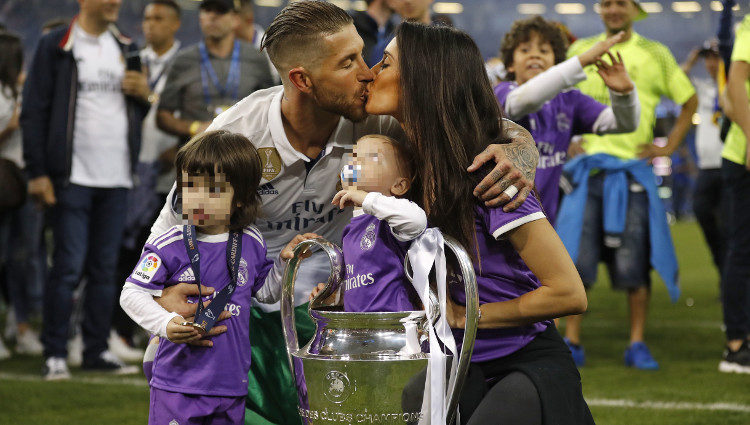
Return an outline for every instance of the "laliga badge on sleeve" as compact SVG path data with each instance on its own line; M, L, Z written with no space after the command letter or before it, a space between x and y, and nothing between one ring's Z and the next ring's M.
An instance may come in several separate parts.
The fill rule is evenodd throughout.
M150 283L152 279L161 265L162 261L158 255L154 253L149 253L144 255L139 263L131 274L132 278L143 283Z
M282 162L278 151L274 148L259 148L257 149L262 165L262 178L269 181L276 177L282 171Z

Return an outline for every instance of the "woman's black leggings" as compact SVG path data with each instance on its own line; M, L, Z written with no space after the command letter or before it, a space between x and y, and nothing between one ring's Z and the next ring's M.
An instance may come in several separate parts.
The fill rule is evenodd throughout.
M512 372L503 378L487 390L482 381L484 377L478 369L470 368L461 402L461 425L511 424L518 425L542 425L542 419L541 402L536 388L532 381L522 372Z

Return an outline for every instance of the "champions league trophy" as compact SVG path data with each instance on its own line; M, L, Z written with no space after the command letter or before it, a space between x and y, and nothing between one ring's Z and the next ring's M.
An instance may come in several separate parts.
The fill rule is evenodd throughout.
M429 391L425 391L430 352L428 315L423 311L354 313L343 311L342 307L327 306L322 303L338 290L343 280L344 267L342 251L335 245L321 238L303 241L295 249L285 271L281 304L282 321L289 359L299 397L298 411L305 424L429 424L431 415ZM465 250L452 238L444 236L444 246L455 255L454 267L460 271L466 294L466 326L458 366L451 368L452 356L448 353L446 371L453 373L439 400L449 424L453 421L457 409L458 399L470 362L478 319L478 299L476 278L471 261ZM331 273L326 286L309 304L309 313L316 325L315 336L303 347L299 348L294 317L294 285L302 251L318 248L327 253L331 266ZM438 297L432 292L425 306L433 312L439 312ZM435 337L432 347L437 346Z

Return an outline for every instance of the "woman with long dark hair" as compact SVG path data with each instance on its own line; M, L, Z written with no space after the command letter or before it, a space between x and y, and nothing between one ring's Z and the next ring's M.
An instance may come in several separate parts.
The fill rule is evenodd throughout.
M6 32L0 32L0 192L3 198L0 202L0 267L7 278L9 298L15 314L16 353L40 355L43 349L37 335L29 325L29 315L40 309L43 264L38 253L42 219L42 214L26 196L26 181L22 171L24 167L19 117L21 104L20 95L21 79L23 63L23 49L19 36Z
M479 328L472 358L472 366L460 403L462 423L477 424L501 423L524 424L590 424L593 420L582 395L580 377L567 348L555 328L552 319L585 311L587 302L582 282L567 252L546 218L536 197L531 195L515 212L485 207L471 193L484 172L470 173L466 171L473 158L492 143L503 143L501 113L485 71L481 54L469 35L453 28L428 26L406 22L399 27L396 37L386 49L383 60L375 67L376 77L369 87L367 113L391 115L401 123L417 155L417 192L413 195L426 212L430 224L461 242L472 255L479 285L480 313ZM465 320L464 295L457 285L451 289L454 302L449 303L449 321L459 342Z

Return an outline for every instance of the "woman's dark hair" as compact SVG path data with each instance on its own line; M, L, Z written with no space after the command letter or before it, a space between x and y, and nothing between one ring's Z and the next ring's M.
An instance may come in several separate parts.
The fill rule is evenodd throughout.
M0 89L11 92L13 98L17 98L19 93L18 78L21 72L23 64L23 52L21 40L18 36L8 32L0 32Z
M554 55L555 64L563 62L566 58L568 43L567 38L564 34L559 24L546 20L540 16L536 16L531 18L515 21L510 30L505 35L500 47L501 58L507 69L513 64L513 55L516 48L522 43L530 41L533 34L537 34L542 40L547 42L551 45ZM511 80L515 80L515 73L508 71L506 79Z
M175 163L177 176L177 188L181 191L183 186L182 177L183 171L190 175L207 175L213 180L217 171L225 174L228 181L234 189L233 208L230 223L230 229L238 231L254 222L260 213L261 198L257 191L261 177L261 162L258 154L251 142L245 137L240 134L220 130L203 133L194 137L177 152Z
M477 200L473 195L473 189L486 172L481 170L471 175L466 170L476 156L490 144L502 142L502 129L501 112L486 73L483 58L473 39L466 33L455 28L403 22L397 30L396 37L399 54L400 81L402 90L401 111L408 139L414 144L414 150L421 153L417 163L418 191L413 198L424 207L431 224L456 239L471 253L476 245L474 215Z

